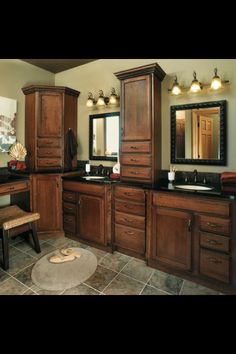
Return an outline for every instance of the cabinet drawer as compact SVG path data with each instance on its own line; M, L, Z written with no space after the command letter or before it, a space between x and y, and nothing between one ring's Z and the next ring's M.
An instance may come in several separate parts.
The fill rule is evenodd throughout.
M76 223L75 216L73 215L69 215L65 214L63 218L63 225L64 231L66 231L74 233L76 232Z
M230 239L227 237L222 236L208 233L202 232L200 234L200 246L203 247L209 248L215 250L229 253L229 245Z
M76 214L76 206L75 204L67 203L64 202L63 205L63 211L66 215L66 213L72 214Z
M212 199L208 198L183 195L180 195L180 193L175 193L153 192L153 204L159 206L169 207L178 209L191 210L196 212L200 212L213 213L223 216L230 217L231 202L225 201L220 200L216 198Z
M71 192L67 192L63 191L63 199L64 201L68 201L74 203L76 203L76 193Z
M61 149L59 148L38 148L37 151L37 156L40 157L61 157L62 153Z
M145 202L145 194L143 190L142 189L138 189L125 187L119 187L119 186L115 188L115 197L123 199L123 198L128 199L134 201L141 202Z
M45 158L41 158L37 159L37 167L49 168L50 167L61 167L62 165L62 160L57 158L51 158L45 159L47 158L43 159Z
M122 142L121 148L121 152L136 152L151 153L151 142Z
M124 226L119 225L115 225L115 243L116 245L126 249L132 250L136 252L141 254L145 253L145 232L143 231Z
M37 141L37 146L40 147L61 147L61 139L59 138L38 138Z
M118 212L116 210L115 217L115 223L125 225L143 230L145 230L145 217Z
M135 179L145 179L149 180L151 177L151 168L137 167L129 167L123 166L121 170L121 174L123 178L124 177Z
M129 213L142 216L145 216L145 205L128 202L115 200L115 210L118 211L126 213Z
M0 185L0 192L1 194L8 193L20 192L21 190L23 191L29 189L29 182L25 181L26 182L15 183Z
M230 263L229 256L228 256L214 252L204 250L200 250L200 274L208 276L208 277L216 279L226 283L229 283L230 279L229 278L229 269Z
M71 181L63 181L63 188L67 190L73 191L85 194L93 195L104 196L105 192L105 187L103 184L87 183L83 183Z
M214 217L203 215L201 215L199 216L200 220L200 229L204 231L208 231L216 233L229 234L231 228L230 221L231 220Z
M151 155L143 155L139 154L137 155L127 154L123 154L121 157L121 164L124 165L132 165L151 166Z

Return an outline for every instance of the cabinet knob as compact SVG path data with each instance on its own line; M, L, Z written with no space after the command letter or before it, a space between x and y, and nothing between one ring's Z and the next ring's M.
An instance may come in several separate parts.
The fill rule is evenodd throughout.
M207 222L207 225L214 228L221 228L221 225L212 223L211 222Z
M212 263L218 264L222 263L222 261L217 259L218 258L208 257L208 260Z

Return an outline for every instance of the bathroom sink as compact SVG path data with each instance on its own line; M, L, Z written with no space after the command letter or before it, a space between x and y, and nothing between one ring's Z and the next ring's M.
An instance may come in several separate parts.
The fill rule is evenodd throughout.
M93 180L104 179L107 177L103 176L83 176L82 178L86 179L87 180Z
M212 190L215 188L206 186L194 185L175 185L175 188L185 189L186 191L186 189L189 190L197 190L201 191L208 190Z

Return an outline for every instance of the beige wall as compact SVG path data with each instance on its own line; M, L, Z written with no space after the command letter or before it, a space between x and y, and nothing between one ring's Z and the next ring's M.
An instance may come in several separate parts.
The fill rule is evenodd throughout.
M25 128L25 97L21 89L22 87L33 84L49 84L53 85L55 84L54 80L55 76L54 74L17 59L0 59L0 96L15 99L17 100L17 109L16 130L17 138L23 145L25 136L24 132ZM0 153L0 167L7 167L7 162L12 158L6 153Z
M111 87L115 87L120 93L120 83L113 73L119 71L151 63L157 62L167 74L162 84L162 169L168 169L170 164L170 106L173 105L200 102L226 99L228 104L227 131L227 137L228 161L227 166L219 167L215 166L187 165L178 165L177 170L192 170L196 168L200 171L221 172L227 170L236 170L236 161L235 157L236 143L235 135L236 129L236 69L236 59L170 59L101 59L82 66L56 74L55 77L55 84L58 85L68 86L81 92L78 101L78 138L79 142L78 159L87 160L89 155L88 133L89 131L89 114L104 112L102 110L91 111L86 106L87 95L90 90L95 96L101 88L105 95L109 95ZM177 75L179 84L185 86L189 86L193 78L193 71L196 71L198 80L203 83L210 83L216 66L218 69L218 74L224 79L228 79L232 82L222 93L208 93L193 95L185 94L182 96L172 96L168 91L172 84L174 75ZM95 165L101 162L91 161ZM106 112L113 111L112 109L106 109ZM103 163L107 165L112 165L108 162Z

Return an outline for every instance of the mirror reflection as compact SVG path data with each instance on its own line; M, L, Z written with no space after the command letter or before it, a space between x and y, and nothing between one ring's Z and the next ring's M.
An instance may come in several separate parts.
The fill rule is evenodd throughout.
M91 160L107 160L116 161L118 156L119 148L119 120L120 112L115 112L113 113L107 113L94 115L90 115L90 124L89 135L90 145L89 152Z
M214 102L208 102L177 106L171 106L171 162L178 163L218 164L225 164L225 101L216 101Z

